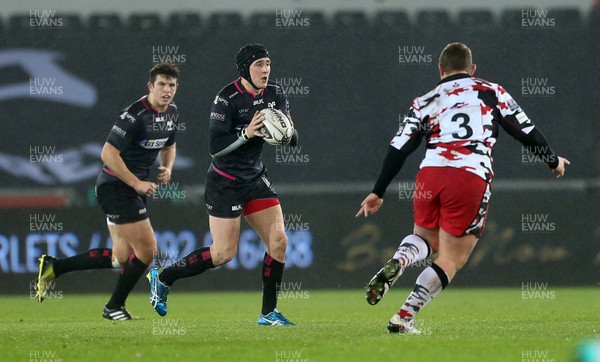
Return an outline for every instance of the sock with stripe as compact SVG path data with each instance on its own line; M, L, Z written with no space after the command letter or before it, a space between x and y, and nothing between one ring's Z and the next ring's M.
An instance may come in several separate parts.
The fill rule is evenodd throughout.
M266 315L274 310L277 305L277 299L282 280L284 268L285 264L276 260L266 253L265 253L263 261L262 275L263 291L262 305L261 314Z
M415 287L408 297L400 310L397 314L402 318L406 320L411 320L422 309L449 284L449 279L447 275L437 264L433 263L431 266L426 268L417 278Z
M105 248L98 248L96 249L92 249L77 255L63 259L56 260L53 265L54 274L57 278L60 274L64 274L72 271L94 269L112 268L112 250Z
M412 234L407 236L403 239L393 257L395 259L400 261L401 268L403 270L416 262L426 259L431 253L431 248L425 240L416 234Z
M189 277L199 274L207 270L216 267L213 263L209 247L203 247L195 250L183 258L163 270L159 276L159 280L167 286L171 286L177 279Z

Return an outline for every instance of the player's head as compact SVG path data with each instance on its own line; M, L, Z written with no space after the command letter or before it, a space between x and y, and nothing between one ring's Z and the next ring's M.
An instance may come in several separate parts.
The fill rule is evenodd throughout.
M443 78L446 76L458 73L466 73L470 75L474 74L476 67L473 63L471 50L464 43L455 42L447 45L440 54L438 65L441 77Z
M266 48L261 44L256 43L254 44L246 44L236 53L235 57L237 68L240 74L240 76L250 83L255 89L262 89L266 88L270 72L270 64L271 62L269 54Z
M149 82L153 84L156 80L158 75L162 75L164 77L168 79L174 80L176 83L179 78L179 70L176 64L170 63L159 63L152 67L149 73Z
M150 70L148 86L149 92L149 99L152 105L162 110L167 107L172 100L176 92L178 87L179 71L176 65L171 63L158 63Z

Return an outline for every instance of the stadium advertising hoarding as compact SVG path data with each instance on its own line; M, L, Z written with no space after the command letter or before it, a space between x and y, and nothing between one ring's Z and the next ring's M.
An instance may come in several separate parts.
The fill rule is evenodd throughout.
M490 214L484 234L461 274L452 283L456 286L511 286L520 288L522 282L541 282L553 285L594 285L599 282L600 249L598 245L598 231L587 227L586 215L593 215L593 197L587 197L584 193L550 199L547 193L496 192L492 197ZM285 223L289 240L286 267L286 282L299 283L305 288L362 288L370 277L393 253L401 236L411 232L410 200L388 201L379 213L364 220L353 217L361 196L282 196ZM3 221L0 232L0 271L4 290L13 293L24 292L37 271L37 257L45 252L63 258L97 247L109 247L111 243L100 207L80 207L67 209L4 210L0 212ZM211 243L207 217L202 207L150 201L149 208L159 247L155 263L161 266L171 264L194 249ZM178 283L178 289L190 290L253 289L260 286L259 270L264 251L264 245L248 226L243 225L237 257L229 263L200 278L181 279ZM115 276L108 270L66 274L58 282L65 291L90 291L109 290ZM406 270L408 277L400 279L399 284L407 283L432 261L425 260ZM580 210L580 218L572 218L572 209ZM137 290L145 291L146 283L139 283Z

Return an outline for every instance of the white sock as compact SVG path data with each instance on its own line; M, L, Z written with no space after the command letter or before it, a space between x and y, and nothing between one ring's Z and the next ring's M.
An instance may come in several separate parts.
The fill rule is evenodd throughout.
M410 320L431 300L436 296L448 285L450 280L447 275L437 264L433 263L431 266L424 269L417 279L415 287L408 297L400 310L397 314L402 318L406 320Z
M414 234L410 234L403 239L393 257L395 259L400 261L402 270L416 262L422 260L426 259L431 253L431 249L428 243L422 238Z

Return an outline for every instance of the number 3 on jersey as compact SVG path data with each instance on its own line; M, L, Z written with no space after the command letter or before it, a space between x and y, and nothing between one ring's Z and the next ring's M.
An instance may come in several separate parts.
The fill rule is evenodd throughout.
M473 129L469 126L470 118L468 114L464 113L457 113L451 118L451 122L459 122L458 127L459 127L458 131L452 133L452 136L458 139L469 139L473 134Z

